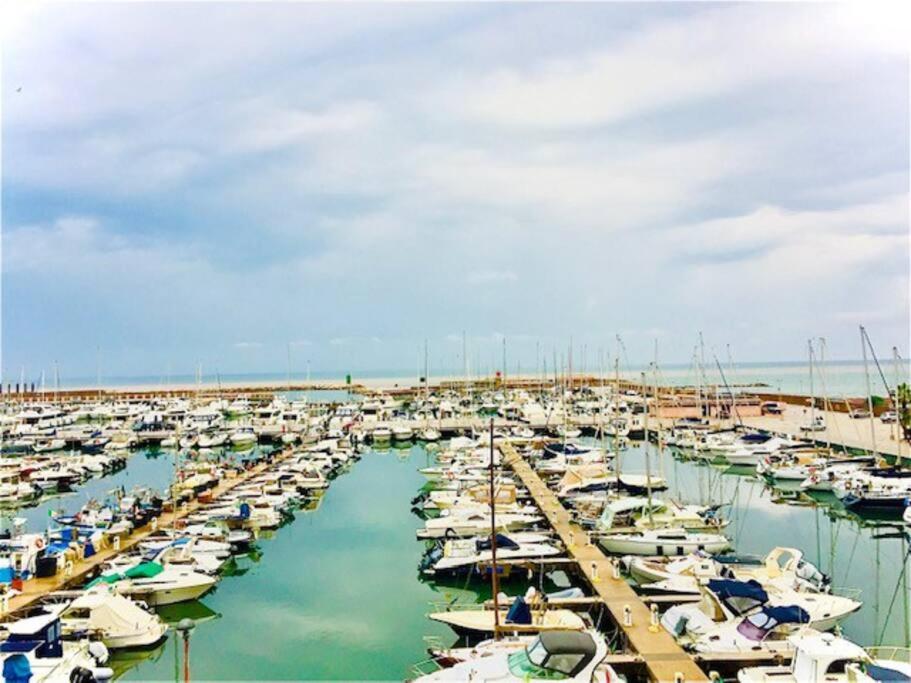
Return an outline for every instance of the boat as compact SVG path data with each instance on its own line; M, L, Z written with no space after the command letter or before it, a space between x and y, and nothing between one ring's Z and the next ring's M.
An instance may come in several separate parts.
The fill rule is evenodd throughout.
M492 560L491 541L490 537L476 537L467 539L449 539L431 549L422 560L419 568L426 574L460 573L472 570L479 565L489 564ZM560 549L550 543L550 537L544 534L525 532L516 532L508 535L496 534L497 560L526 559L552 557L560 554Z
M252 427L243 427L231 433L229 439L233 448L245 448L256 444L257 440L257 436Z
M83 592L76 598L66 602L59 611L64 636L89 632L100 636L107 648L112 650L118 649L150 647L161 641L165 636L169 626L155 614L143 609L135 602L111 590L109 586L99 585L91 589Z
M216 578L184 568L164 567L158 563L142 561L123 572L113 572L100 576L86 587L91 588L101 583L112 584L118 593L140 600L151 606L161 606L198 599L218 583Z
M428 683L436 681L459 681L525 683L533 681L546 681L559 680L577 683L589 683L594 679L595 671L602 663L609 649L602 636L593 630L583 632L569 631L554 631L542 633L522 649L487 648L476 657L429 674L418 677L415 682ZM604 670L604 680L608 683L621 680L608 665Z
M428 619L448 625L459 635L482 636L493 633L495 626L495 615L498 615L499 628L508 633L510 624L521 626L523 634L535 629L540 632L555 630L584 630L587 626L582 617L568 609L547 609L545 604L538 599L538 593L531 587L525 597L517 597L508 608L496 611L485 609L455 609L428 614Z
M820 634L811 633L791 636L790 640L794 654L789 665L746 667L739 670L737 678L738 683L875 683L890 681L894 682L911 680L911 663L904 648L894 648L905 655L904 659L886 658L875 658L861 647L846 639L828 633Z
M598 536L598 543L606 552L622 555L677 556L685 555L698 551L704 551L710 553L719 553L729 548L731 544L729 539L723 535L700 532L691 532L681 528L609 533Z
M418 435L418 439L425 442L435 442L440 440L442 436L440 431L432 427L428 427L421 430Z
M400 442L409 441L414 438L414 431L410 425L399 423L392 426L392 435L394 440Z
M491 529L492 520L489 510L482 507L477 507L469 510L454 508L442 511L441 516L425 520L425 527L416 531L417 539L450 538L469 536L475 536ZM497 510L495 517L496 528L500 531L512 531L526 528L541 521L542 517L534 512L528 511L503 511Z
M378 445L388 445L392 439L392 431L385 427L377 427L372 431L371 436L373 444Z
M804 610L795 606L766 606L749 615L717 623L693 605L679 605L670 608L661 618L661 624L687 650L705 654L737 654L745 652L761 652L786 656L791 654L793 647L789 637L798 632L819 633L807 627L810 617Z
M5 639L0 644L0 656L3 660L3 672L5 680L66 683L74 680L74 676L81 668L90 678L79 678L97 683L107 683L113 680L114 670L104 666L110 655L102 642L90 642L84 639L73 642L63 640L60 618L55 612L43 612L37 615L2 624Z

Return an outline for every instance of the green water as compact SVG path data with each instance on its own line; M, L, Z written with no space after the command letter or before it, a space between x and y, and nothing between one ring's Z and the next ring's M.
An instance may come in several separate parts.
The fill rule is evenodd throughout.
M225 578L202 602L220 616L200 625L191 638L193 676L197 679L399 679L408 675L411 666L425 657L424 635L436 633L450 638L445 627L434 628L425 617L431 602L445 597L428 584L418 582L416 568L422 548L413 535L420 521L410 512L410 501L424 480L415 470L426 462L423 450L416 446L411 450L367 454L347 472L334 481L317 511L297 513L295 520L261 542L262 556L257 563L240 562L249 568L244 575ZM173 638L152 658L125 673L127 679L164 679L174 676Z
M421 521L410 512L410 501L425 480L416 470L431 459L422 446L368 454L333 481L317 510L297 512L294 520L260 542L260 555L240 559L215 590L196 603L170 607L162 615L172 623L187 615L201 621L191 638L192 675L196 680L261 679L399 680L410 675L412 665L426 658L425 636L436 636L448 645L456 640L449 630L426 619L432 604L456 600L472 602L490 595L485 585L466 585L463 578L441 587L419 579L416 567L424 546L413 535ZM659 461L652 446L652 465L669 480L671 494L685 502L731 501L729 530L740 553L764 554L777 544L803 548L806 557L832 576L837 587L861 588L864 607L844 623L844 634L861 644L906 644L907 591L901 585L905 541L901 538L874 538L889 528L872 528L827 506L801 506L777 502L771 491L751 475L727 473L721 468L676 461L666 452ZM172 455L140 452L133 455L125 472L88 483L83 491L23 512L35 526L45 524L47 506L74 511L90 495L98 496L120 484L128 488L137 482L164 487L173 469ZM117 654L113 666L124 679L175 679L175 638L171 637L155 651ZM624 471L644 471L643 445L636 445L622 453ZM510 594L524 593L524 577L503 585Z

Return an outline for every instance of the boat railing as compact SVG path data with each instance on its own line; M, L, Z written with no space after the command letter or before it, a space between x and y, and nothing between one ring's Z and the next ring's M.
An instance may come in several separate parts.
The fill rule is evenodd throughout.
M829 591L830 594L853 600L859 600L862 594L862 589L851 587L837 587L839 588L832 587Z
M884 660L901 662L911 664L911 647L899 646L874 646L865 648L870 657L875 660Z

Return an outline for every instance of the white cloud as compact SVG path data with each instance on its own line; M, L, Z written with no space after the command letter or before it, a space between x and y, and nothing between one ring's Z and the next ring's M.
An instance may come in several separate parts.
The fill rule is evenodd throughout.
M468 273L466 279L469 284L479 285L514 282L518 280L518 276L514 271L508 270L481 270L479 271L472 271Z
M234 348L241 349L258 349L264 347L263 343L254 341L240 341L233 344Z

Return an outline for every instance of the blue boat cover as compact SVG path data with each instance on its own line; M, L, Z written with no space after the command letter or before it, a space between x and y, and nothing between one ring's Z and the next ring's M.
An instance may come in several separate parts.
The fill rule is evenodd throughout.
M756 580L743 581L727 579L711 579L708 583L708 588L722 600L729 598L749 598L764 604L768 599L768 594Z
M3 663L3 678L5 683L28 683L32 675L29 660L24 654L13 654L5 659Z
M519 545L511 539L502 534L496 534L496 543L498 548L511 549L518 549ZM489 538L479 539L476 543L476 547L478 551L489 550L493 547L490 538Z
M865 673L875 681L884 683L889 682L906 682L911 681L911 677L897 670L874 664L867 664L865 667Z
M514 601L506 615L506 623L519 624L532 624L531 612L529 607L523 597L519 596Z
M780 624L789 623L805 624L810 622L810 615L802 608L796 605L784 606L763 607L762 612L767 616Z

